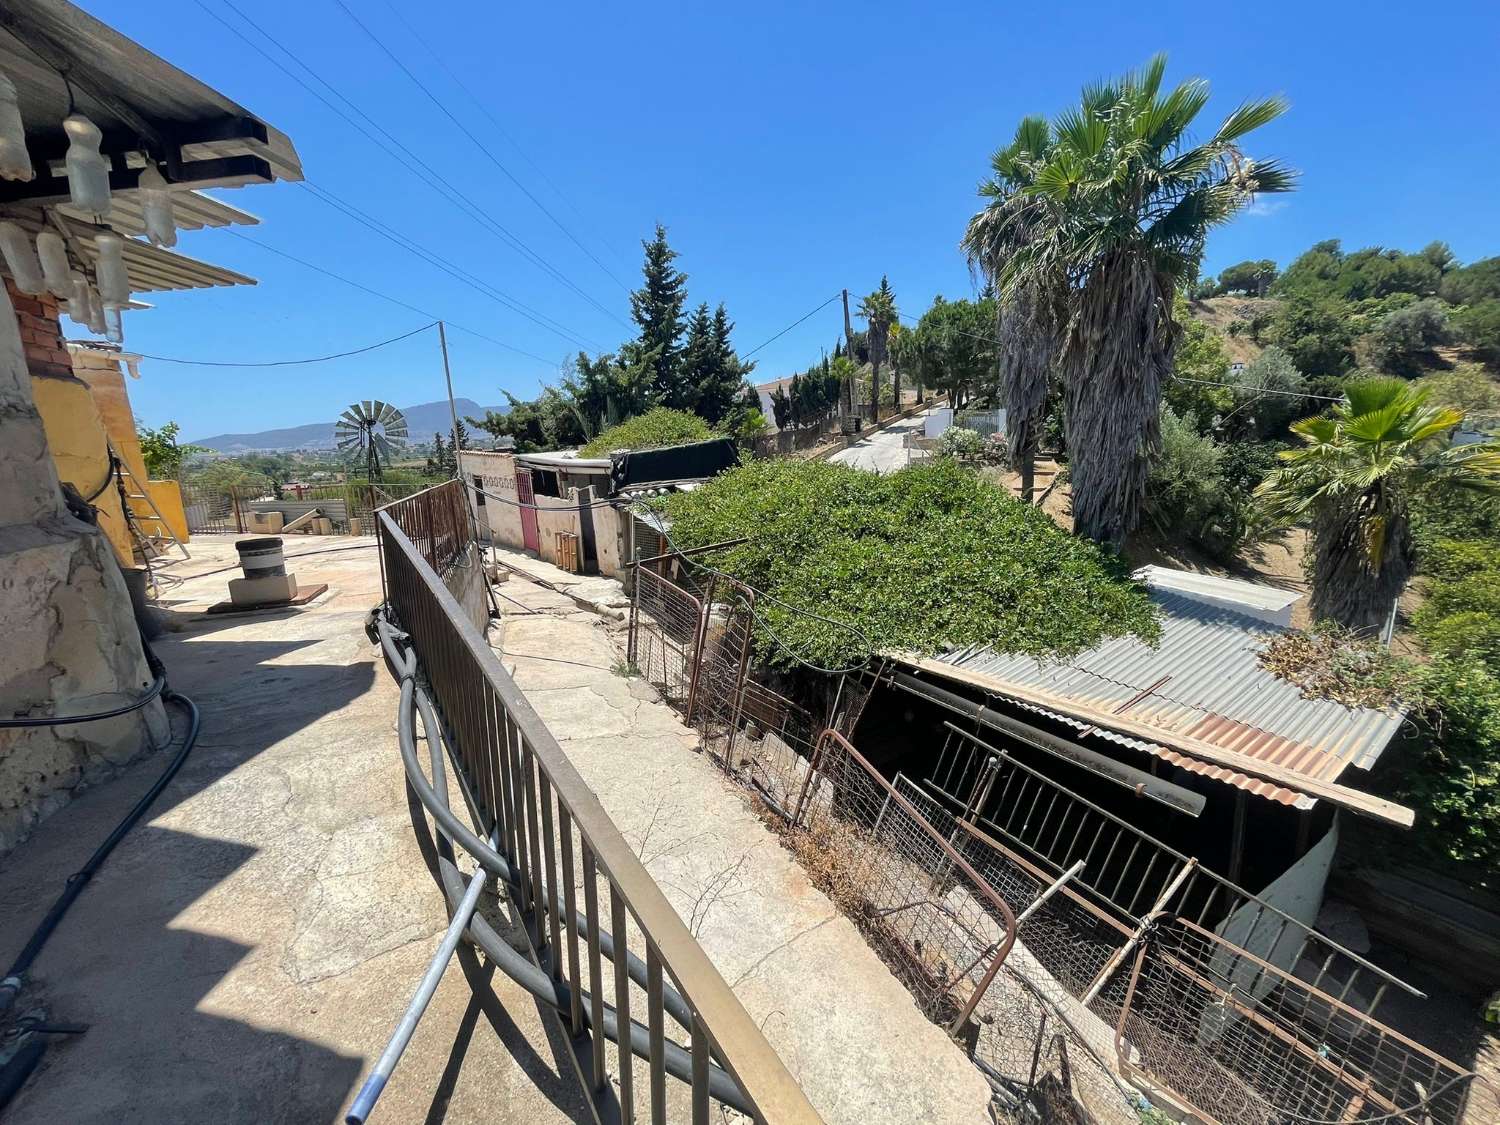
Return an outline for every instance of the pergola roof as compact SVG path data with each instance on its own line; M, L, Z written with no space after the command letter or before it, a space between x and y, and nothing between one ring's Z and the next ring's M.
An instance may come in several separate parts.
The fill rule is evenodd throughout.
M14 82L37 178L28 183L0 182L0 202L55 202L68 198L66 179L58 174L68 144L59 124L69 112L69 86L78 107L104 132L103 154L116 158L111 178L112 192L134 189L143 162L125 156L146 149L162 164L167 181L187 187L228 186L302 178L300 161L289 139L252 113L65 0L7 0L0 8L0 67Z

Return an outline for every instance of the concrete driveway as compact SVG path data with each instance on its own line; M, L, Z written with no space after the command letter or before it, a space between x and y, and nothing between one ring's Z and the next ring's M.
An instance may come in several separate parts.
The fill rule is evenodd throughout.
M916 416L893 423L884 429L870 434L829 459L834 462L882 474L893 473L908 466L910 456L905 446L905 437L911 433L920 433L925 426L926 410Z

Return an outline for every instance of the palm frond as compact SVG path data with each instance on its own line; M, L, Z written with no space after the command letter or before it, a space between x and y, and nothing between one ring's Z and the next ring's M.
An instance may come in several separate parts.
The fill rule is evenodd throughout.
M1244 102L1226 118L1217 131L1214 140L1221 143L1230 143L1284 115L1290 109L1290 102L1283 95L1273 95L1266 98Z

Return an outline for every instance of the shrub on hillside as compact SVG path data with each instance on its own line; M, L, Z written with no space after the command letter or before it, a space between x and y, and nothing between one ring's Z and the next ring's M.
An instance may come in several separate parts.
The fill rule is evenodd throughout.
M1000 651L1058 656L1080 652L1111 636L1132 633L1154 642L1160 625L1145 590L1131 580L1124 562L1061 530L1044 512L1020 502L947 458L881 476L826 462L775 460L746 463L693 491L665 498L674 543L682 550L748 536L748 542L713 554L714 565L768 594L757 601L757 646L764 663L793 667L799 658L826 668L846 667L887 649L934 653L950 645L989 645Z
M713 436L709 426L704 420L689 412L662 407L658 407L605 430L578 450L582 457L602 457L619 450L641 450L682 445L706 440Z
M977 431L963 427L953 426L944 431L939 440L939 450L942 455L953 457L975 457L983 450L984 440Z

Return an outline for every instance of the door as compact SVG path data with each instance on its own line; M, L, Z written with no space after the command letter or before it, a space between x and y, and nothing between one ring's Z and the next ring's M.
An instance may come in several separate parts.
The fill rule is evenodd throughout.
M526 549L537 552L541 551L537 515L534 505L534 494L531 473L528 469L516 468L517 495L520 505L520 515L523 534L523 543Z

